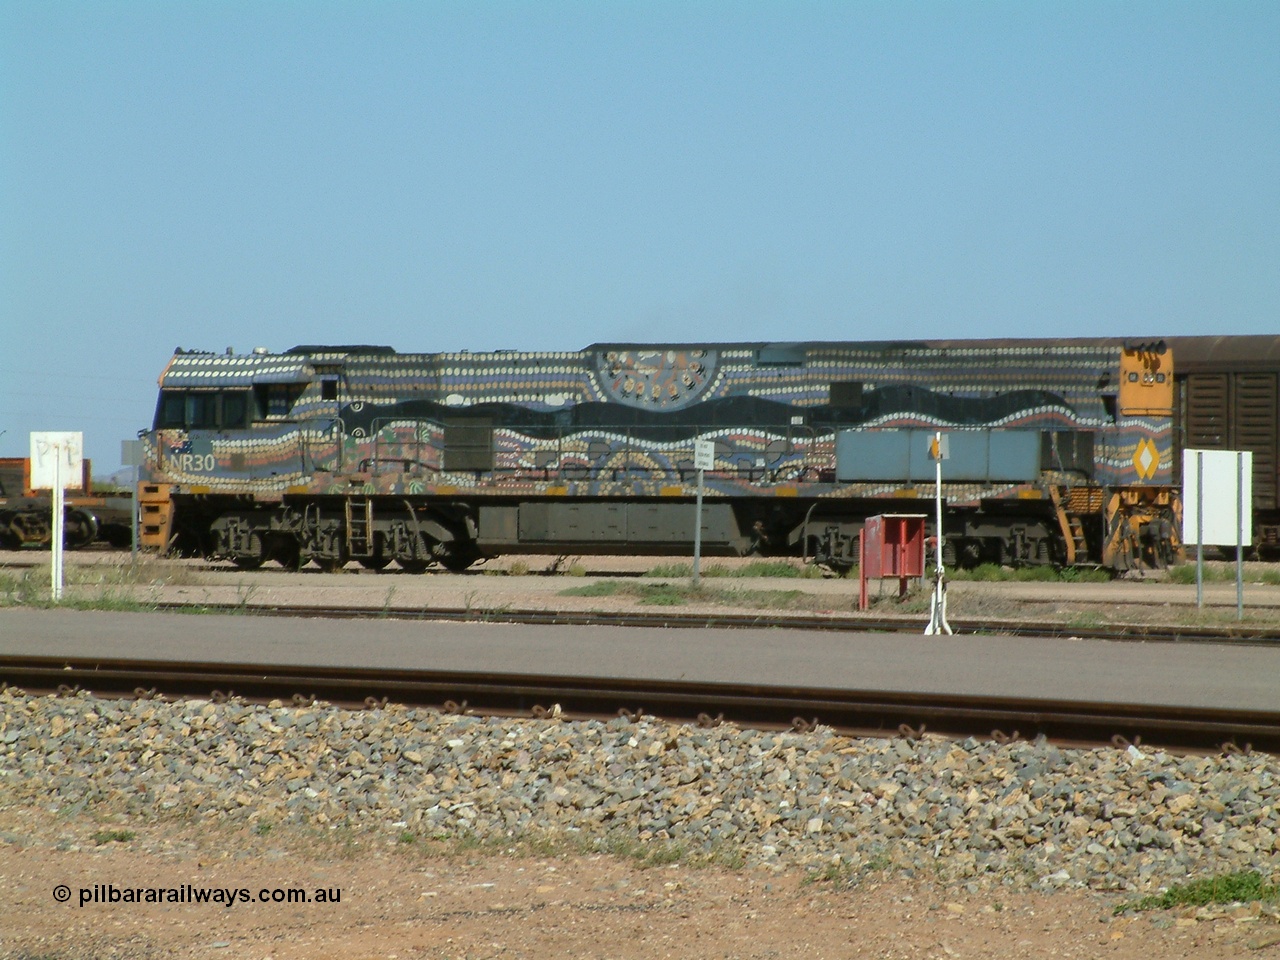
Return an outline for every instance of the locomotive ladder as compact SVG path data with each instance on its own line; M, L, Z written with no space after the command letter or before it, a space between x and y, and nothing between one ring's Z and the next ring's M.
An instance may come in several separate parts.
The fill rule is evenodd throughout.
M344 501L345 511L345 526L348 555L354 557L366 557L372 555L373 501L367 498L357 499L348 498Z
M1066 551L1065 564L1069 566L1088 560L1088 545L1080 515L1068 510L1063 501L1062 495L1058 487L1050 486L1050 494L1064 539Z

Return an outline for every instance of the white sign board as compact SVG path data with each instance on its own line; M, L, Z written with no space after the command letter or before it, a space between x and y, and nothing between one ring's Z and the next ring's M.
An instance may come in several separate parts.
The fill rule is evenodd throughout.
M1202 524L1203 544L1219 546L1252 545L1252 452L1184 449L1183 454L1183 543L1191 545L1197 544L1197 529Z
M695 440L694 455L694 465L696 470L714 470L714 453L715 445L713 440Z
M123 466L139 466L143 464L145 452L143 441L139 440L121 440L121 462Z
M32 432L30 436L30 462L31 486L32 490L53 489L55 482L55 465L63 489L77 488L81 485L83 469L82 463L83 437L82 432Z

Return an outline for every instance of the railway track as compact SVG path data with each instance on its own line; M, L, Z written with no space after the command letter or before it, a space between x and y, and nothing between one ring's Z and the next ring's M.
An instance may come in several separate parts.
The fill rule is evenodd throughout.
M690 613L665 610L613 612L470 607L340 606L290 604L196 603L155 603L155 610L167 612L205 611L210 613L333 619L392 619L551 625L762 629L798 629L840 632L922 632L922 616L870 617L866 616L816 615L802 612L764 613ZM1052 621L965 619L953 619L951 624L956 633L1036 637L1066 637L1124 642L1189 642L1269 645L1280 643L1275 627L1244 625L1221 626L1130 624L1094 627L1075 626Z
M0 681L31 693L75 694L81 690L102 697L178 697L223 700L234 697L260 702L277 700L300 706L320 701L375 710L389 703L434 707L452 713L574 719L653 716L670 721L712 726L727 722L749 727L788 728L803 732L820 724L854 735L919 737L926 731L947 736L1010 739L1042 737L1072 745L1144 746L1196 751L1280 751L1280 711L1265 713L1232 709L882 691L553 675L533 675L125 659L0 656Z

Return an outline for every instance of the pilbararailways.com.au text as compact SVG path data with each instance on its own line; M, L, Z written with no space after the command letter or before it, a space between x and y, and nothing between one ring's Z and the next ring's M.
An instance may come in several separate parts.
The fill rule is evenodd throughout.
M82 907L94 904L214 904L230 908L237 904L269 903L286 904L341 903L341 887L293 888L262 888L255 891L248 888L206 887L187 884L171 887L134 887L111 884L96 884L91 887L78 888L78 905ZM70 892L64 885L54 892L55 899L65 902L70 899L63 891Z

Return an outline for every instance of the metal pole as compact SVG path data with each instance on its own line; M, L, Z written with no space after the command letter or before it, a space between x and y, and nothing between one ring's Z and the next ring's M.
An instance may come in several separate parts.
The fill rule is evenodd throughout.
M1203 462L1203 453L1198 451L1196 455L1197 465L1197 539L1196 595L1198 609L1203 609Z
M138 464L133 465L132 506L131 531L131 563L136 566L138 559L139 537L139 513L140 505L138 491L140 476L140 469Z
M1237 452L1237 486L1236 537L1237 541L1236 552L1237 617L1238 621L1243 621L1243 543L1244 537L1242 528L1243 524L1243 452Z
M694 553L692 583L695 588L699 587L700 575L701 522L702 518L703 490L704 470L698 469L698 482L697 482Z
M936 539L936 563L939 581L942 577L943 565L943 532L942 509L941 478L941 459L938 459L935 464L936 470ZM940 443L940 434L938 436Z
M943 563L943 532L941 483L942 479L942 436L939 430L935 435L934 450L937 454L935 465L936 545L936 564L934 593L931 602L930 621L925 631L925 635L953 634L946 616L946 593Z
M51 548L51 594L54 602L60 601L63 589L64 494L62 485L61 466L62 446L56 444L53 448L54 460L53 470L52 515L53 526Z

